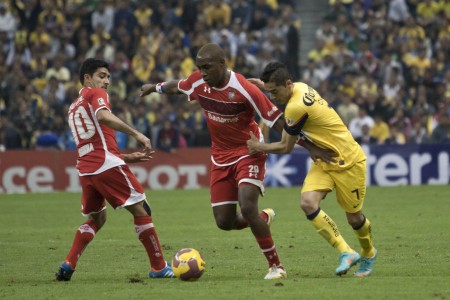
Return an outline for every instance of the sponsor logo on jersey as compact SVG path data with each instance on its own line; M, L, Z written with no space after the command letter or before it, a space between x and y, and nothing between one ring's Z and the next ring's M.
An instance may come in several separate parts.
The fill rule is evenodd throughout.
M204 86L204 92L207 93L205 92L210 93L211 93L211 91L210 87Z
M228 97L231 101L232 100L236 97L235 91L231 89L228 91Z
M98 100L97 100L99 105L105 105L105 102L103 98L98 98Z
M208 118L214 121L221 123L232 123L240 121L238 117L229 118L226 118L218 116L216 116L208 112Z

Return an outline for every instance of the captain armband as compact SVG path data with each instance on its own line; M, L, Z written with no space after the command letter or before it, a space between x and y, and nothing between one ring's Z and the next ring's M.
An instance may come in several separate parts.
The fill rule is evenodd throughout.
M164 86L165 82L159 82L161 83L157 83L155 88L157 93L161 94L165 92L164 91L163 86Z

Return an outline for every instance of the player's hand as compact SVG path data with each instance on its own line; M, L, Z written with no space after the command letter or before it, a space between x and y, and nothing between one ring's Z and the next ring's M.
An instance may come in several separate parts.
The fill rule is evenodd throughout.
M156 91L155 86L154 84L145 84L141 86L139 97L143 97L151 93Z
M150 139L145 136L144 134L140 133L137 134L136 139L143 147L142 152L149 156L154 152Z
M318 147L313 147L310 149L308 149L310 155L314 162L317 163L317 160L321 159L320 160L328 164L335 163L338 161L334 158L338 156L339 155L330 149L325 149Z
M261 151L258 148L258 146L260 143L256 136L250 130L249 135L250 133L250 138L251 139L247 140L247 146L249 150L249 153L252 154L259 152Z
M149 155L144 152L135 152L127 154L122 154L122 156L124 160L126 163L130 163L145 162L150 160L151 158L152 160L152 155L155 151L152 150Z
M247 80L251 82L251 83L255 85L259 88L263 90L264 90L264 82L261 80L257 78L250 78Z

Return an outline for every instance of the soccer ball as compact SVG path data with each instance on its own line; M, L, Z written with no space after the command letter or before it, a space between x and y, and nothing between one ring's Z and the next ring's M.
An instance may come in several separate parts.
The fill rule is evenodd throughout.
M175 256L172 261L172 270L176 277L182 280L187 281L194 281L201 277L205 270L205 262L202 257L200 253L196 250L192 248L184 248L177 252Z

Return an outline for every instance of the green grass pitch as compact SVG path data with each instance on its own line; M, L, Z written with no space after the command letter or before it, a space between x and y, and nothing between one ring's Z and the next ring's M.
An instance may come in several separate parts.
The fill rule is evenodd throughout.
M334 276L339 254L319 236L301 212L299 206L300 187L267 189L265 197L260 199L260 208L273 207L277 214L272 233L281 259L288 273L288 278L274 281L262 280L268 269L266 262L249 230L225 232L216 228L210 207L208 190L146 191L152 207L155 225L168 260L181 248L190 247L198 249L204 257L207 265L203 277L195 282L185 282L175 279L153 280L148 278L148 261L145 251L135 235L132 216L125 210L114 211L108 206L108 221L85 251L70 282L54 282L54 273L70 248L75 231L85 219L80 213L79 193L0 195L0 299L240 299L450 299L450 186L419 186L415 187L369 187L363 211L371 221L378 257L373 275L368 278L354 278L351 271L345 277ZM348 243L358 249L357 240L336 202L333 192L322 202L322 208L334 219Z

